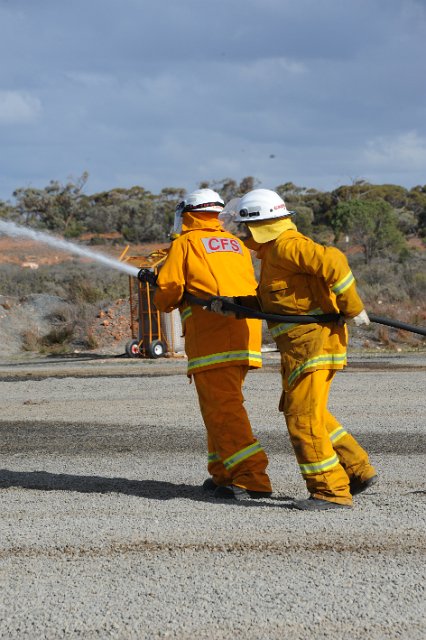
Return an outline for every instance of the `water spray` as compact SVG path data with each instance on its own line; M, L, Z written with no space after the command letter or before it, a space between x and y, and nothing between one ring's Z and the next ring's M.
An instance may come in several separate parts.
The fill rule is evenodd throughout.
M128 274L137 277L139 269L126 263L81 246L74 243L54 236L44 232L34 230L30 228L21 226L9 221L0 220L0 235L6 235L10 237L22 237L27 238L49 245L62 251L72 253L98 262L106 266Z

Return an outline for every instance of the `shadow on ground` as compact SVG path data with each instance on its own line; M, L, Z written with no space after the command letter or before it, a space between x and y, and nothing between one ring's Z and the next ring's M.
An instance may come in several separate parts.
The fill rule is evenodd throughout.
M17 488L44 491L64 491L84 493L118 493L143 498L159 500L182 499L187 499L199 502L205 502L213 500L217 503L210 494L205 493L200 486L181 484L175 484L170 482L151 480L131 480L124 478L111 478L99 476L83 476L68 474L58 474L42 471L24 472L1 469L0 474L0 489ZM292 508L291 504L271 504L265 501L252 500L248 501L226 501L226 502L243 506L262 506L286 508ZM274 496L275 502L287 502L294 499L289 496Z

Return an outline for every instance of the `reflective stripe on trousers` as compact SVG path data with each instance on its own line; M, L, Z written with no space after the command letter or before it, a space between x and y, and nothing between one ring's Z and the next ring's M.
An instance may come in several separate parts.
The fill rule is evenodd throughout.
M350 480L356 479L362 482L376 474L374 467L370 464L367 452L363 449L354 437L346 431L333 415L327 409L326 414L326 427L334 449L338 456L340 463L345 470Z
M229 457L222 461L226 469L229 470L250 457L263 450L259 442L258 441L242 449Z
M234 365L220 368L194 372L193 376L204 422L207 430L209 458L208 469L216 484L234 484L255 491L271 491L271 485L266 470L268 463L267 456L252 432L251 425L243 404L242 385L249 367L244 365Z
M314 463L303 464L299 464L300 469L303 474L311 474L323 472L331 469L339 464L339 459L335 453L334 455L327 459Z
M303 374L292 388L284 394L283 408L290 437L298 462L309 492L314 497L348 505L352 504L352 499L349 489L349 478L341 464L332 444L326 425L327 417L327 403L330 386L334 372L327 370L319 370Z
M336 371L319 370L304 375L291 391L283 393L283 406L290 435L300 467L310 493L319 497L349 505L347 482L354 477L362 481L375 475L374 467L369 463L368 454L327 409L327 403L330 386Z
M343 437L349 434L347 432L342 426L339 426L338 428L329 433L329 435L330 439L333 444L333 445L337 442Z
M238 451L226 459L222 460L217 452L209 452L208 457L208 462L221 461L227 470L231 469L236 465L259 452L264 450L258 441L254 443Z

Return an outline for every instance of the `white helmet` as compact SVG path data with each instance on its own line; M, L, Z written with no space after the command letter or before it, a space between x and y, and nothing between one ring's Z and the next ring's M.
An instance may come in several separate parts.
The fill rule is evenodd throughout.
M207 188L205 189L200 189L190 193L190 194L176 206L175 211L174 225L172 233L173 235L177 235L181 233L182 223L182 217L185 212L210 212L219 214L224 209L224 201L217 192Z
M239 209L234 221L247 223L268 220L282 217L292 215L294 212L287 209L285 204L281 197L274 191L266 189L254 189L241 197L238 208Z

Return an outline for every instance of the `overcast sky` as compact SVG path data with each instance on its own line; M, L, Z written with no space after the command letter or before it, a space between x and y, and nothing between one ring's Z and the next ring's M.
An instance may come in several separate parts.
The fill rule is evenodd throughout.
M200 181L255 176L266 189L290 181L302 186L329 190L362 178L374 183L393 183L409 187L426 183L426 0L0 0L0 199L9 200L17 187L44 187L52 180L66 181L89 171L86 193L139 185L157 194L163 187L196 188Z

